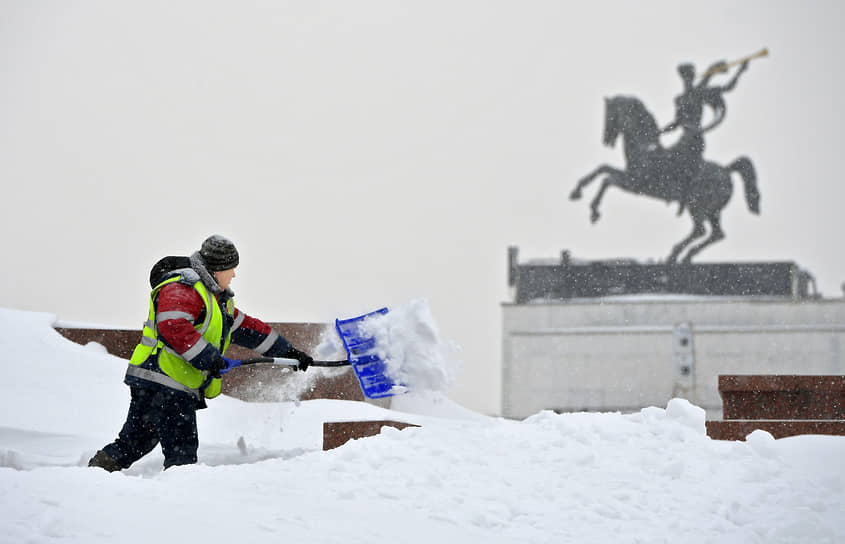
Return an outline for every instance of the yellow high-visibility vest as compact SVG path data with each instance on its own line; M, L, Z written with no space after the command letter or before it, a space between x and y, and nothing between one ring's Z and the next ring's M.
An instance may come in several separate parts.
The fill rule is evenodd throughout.
M185 353L180 354L164 344L158 335L157 322L173 318L168 315L156 315L155 300L161 289L166 285L184 279L181 275L168 279L158 284L152 291L150 296L148 320L144 324L141 341L136 347L130 360L127 374L191 393L199 399L216 397L221 393L221 378L211 378L208 373L193 366L186 360L198 353L209 343L218 348L224 354L231 341L231 329L227 332L226 339L223 338L224 315L215 298L200 280L191 285L200 295L205 305L205 319L203 323L193 325L203 338ZM158 366L162 373L139 367L154 354L158 354ZM234 302L230 298L227 302L226 311L230 316L234 314Z

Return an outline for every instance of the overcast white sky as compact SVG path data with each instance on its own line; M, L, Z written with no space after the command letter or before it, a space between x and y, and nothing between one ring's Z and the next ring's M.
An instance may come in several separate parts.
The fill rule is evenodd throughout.
M755 161L763 215L754 216L746 210L739 180L722 221L728 238L701 254L700 261L793 260L814 274L824 296L840 297L845 268L841 247L842 213L843 87L845 4L837 1L588 2L479 0L274 2L268 1L0 1L0 169L3 235L0 306L56 313L63 320L136 327L145 319L148 269L161 255L191 253L209 233L220 233L234 239L243 256L233 287L243 310L269 321L326 321L426 297L444 335L463 346L464 369L451 397L471 408L493 414L499 410L500 303L507 300L506 247L518 244L523 257L553 257L568 248L575 257L661 259L691 228L689 217L675 218L676 206L611 190L606 194L600 223L590 225L588 203L598 184L579 203L567 200L576 180L602 162L624 166L622 151L601 146L604 95L631 94L640 97L663 125L673 118L673 97L681 90L676 64L693 61L701 70L720 59L732 60L768 46L772 56L753 62L727 100L727 120L707 137L706 158L725 164L743 154Z

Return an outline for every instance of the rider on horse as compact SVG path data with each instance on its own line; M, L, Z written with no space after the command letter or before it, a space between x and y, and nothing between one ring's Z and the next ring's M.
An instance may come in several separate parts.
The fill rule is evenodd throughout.
M723 121L727 109L722 94L733 90L740 75L748 68L748 59L741 64L739 69L730 82L723 86L709 86L709 80L714 73L727 71L727 63L721 61L710 67L698 84L694 84L695 70L693 64L682 64L677 68L684 84L684 92L675 99L676 109L676 119L660 131L662 134L680 127L684 131L679 141L667 150L674 168L670 169L679 174L678 184L681 192L679 215L683 212L687 195L689 191L689 186L696 176L701 166L703 160L704 142L703 133L713 129ZM715 118L706 128L701 126L705 103L713 109Z

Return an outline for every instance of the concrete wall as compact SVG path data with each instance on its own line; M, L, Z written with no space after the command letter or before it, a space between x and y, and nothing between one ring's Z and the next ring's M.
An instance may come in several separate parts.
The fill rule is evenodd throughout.
M674 396L686 398L705 409L711 419L721 417L721 399L717 390L718 374L845 374L845 299L818 300L656 297L652 298L598 299L560 303L503 304L502 410L505 417L523 418L545 408L560 411L635 411L650 405L664 406Z

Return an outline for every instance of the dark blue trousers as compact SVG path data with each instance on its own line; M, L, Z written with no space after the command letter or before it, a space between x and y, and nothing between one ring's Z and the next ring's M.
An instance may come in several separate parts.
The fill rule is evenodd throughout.
M175 465L194 464L197 460L198 439L196 423L197 400L185 394L165 388L153 389L130 386L131 400L126 421L116 440L102 449L123 467L127 468L148 453L160 442L164 458L164 468Z

